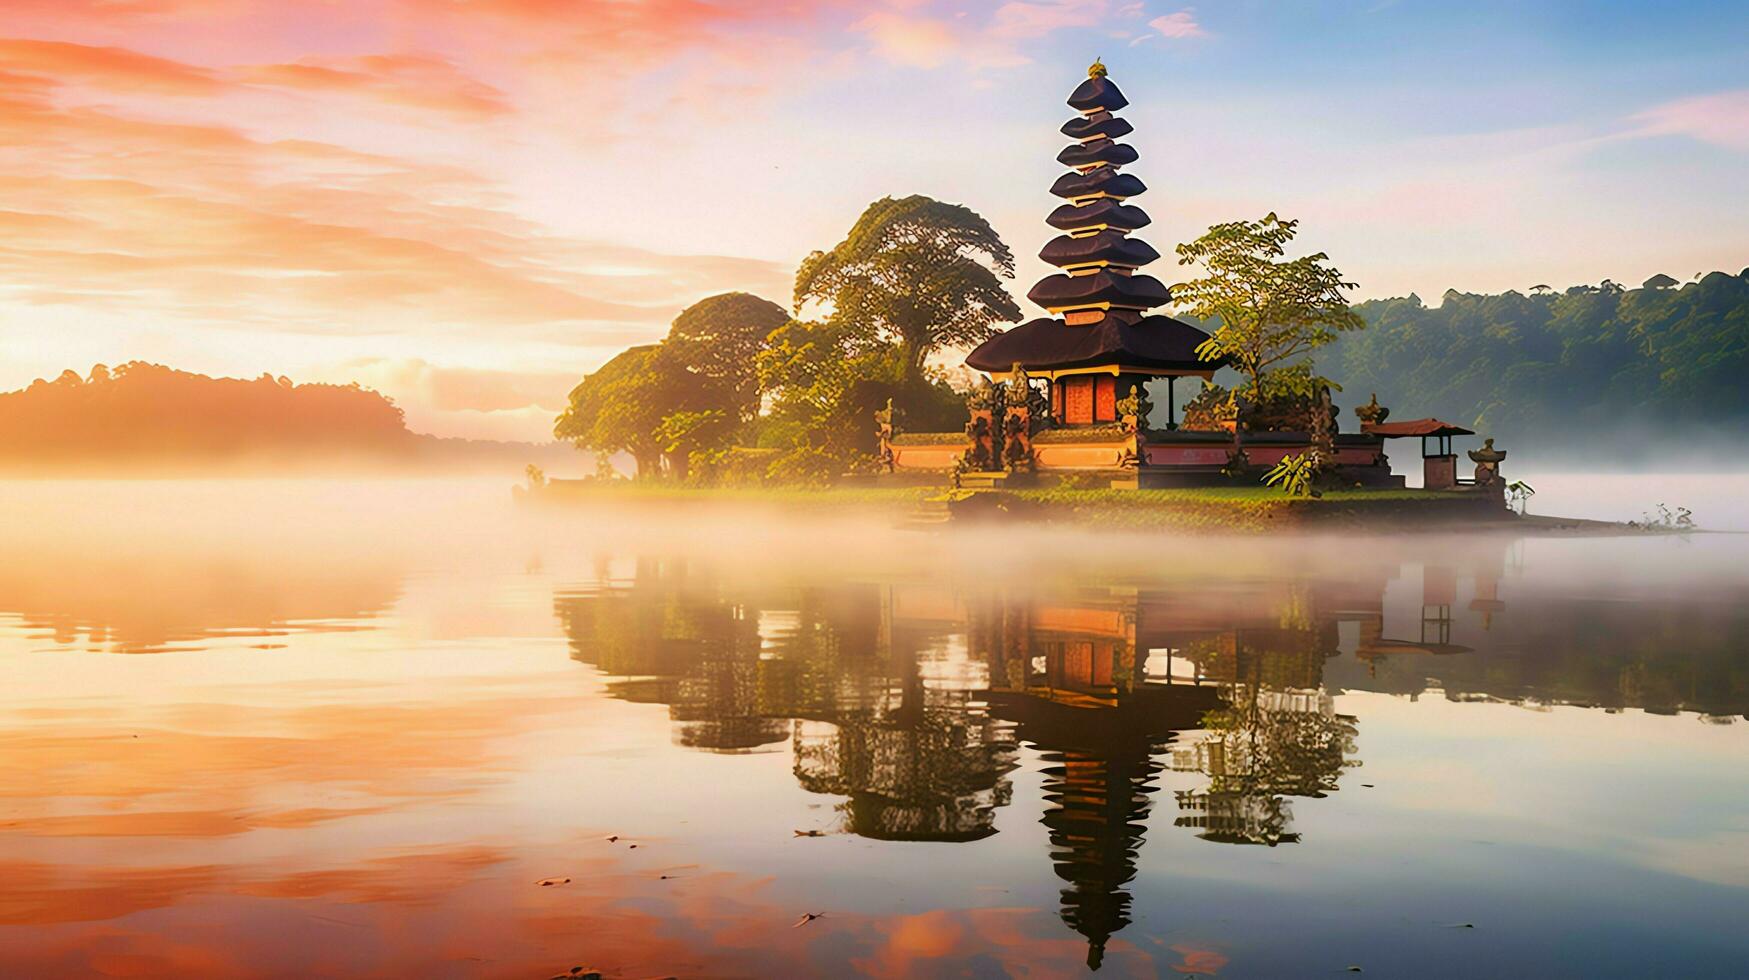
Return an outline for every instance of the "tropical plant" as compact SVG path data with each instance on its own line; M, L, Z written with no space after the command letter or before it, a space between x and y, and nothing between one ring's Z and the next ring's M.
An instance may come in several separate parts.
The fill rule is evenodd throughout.
M1275 487L1292 496L1301 497L1316 497L1321 495L1314 486L1319 469L1314 452L1309 450L1298 454L1286 456L1263 475L1264 485Z
M1629 521L1627 526L1653 530L1675 530L1682 531L1693 530L1696 526L1689 508L1679 506L1673 510L1660 501L1656 506L1658 512L1656 516L1649 513L1643 514L1641 521Z

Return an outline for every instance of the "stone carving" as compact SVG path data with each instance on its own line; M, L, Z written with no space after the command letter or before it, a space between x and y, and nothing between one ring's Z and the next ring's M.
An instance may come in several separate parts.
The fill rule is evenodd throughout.
M1388 417L1391 410L1379 404L1375 392L1371 396L1369 403L1354 408L1354 413L1364 427L1383 423Z
M1499 483L1500 479L1498 470L1499 464L1506 458L1507 452L1494 449L1494 441L1491 437L1485 439L1482 449L1468 451L1468 456L1475 464L1475 483L1479 486L1488 487Z
M892 444L892 440L895 433L893 423L893 399L887 398L884 408L877 410L873 413L877 428L878 448L877 454L879 465L890 474L895 468L895 456Z

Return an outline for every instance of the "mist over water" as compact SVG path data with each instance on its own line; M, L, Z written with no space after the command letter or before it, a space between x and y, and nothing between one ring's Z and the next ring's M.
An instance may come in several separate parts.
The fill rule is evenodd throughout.
M513 507L507 481L258 481L0 483L0 655L10 690L0 736L0 974L551 976L582 964L615 976L1071 974L1281 976L1363 969L1371 976L1736 976L1749 951L1749 612L1749 564L1736 534L1521 539L1498 535L1244 539L1146 537L1008 526L938 534L903 533L874 518L704 506L530 512ZM1746 528L1741 477L1580 476L1534 474L1533 512L1623 520L1666 501L1710 527Z

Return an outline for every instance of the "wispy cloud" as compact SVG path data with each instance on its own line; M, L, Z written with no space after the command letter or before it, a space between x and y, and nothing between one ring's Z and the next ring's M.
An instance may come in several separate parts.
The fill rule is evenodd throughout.
M1154 39L1178 40L1207 37L1208 33L1196 19L1194 8L1185 9L1156 17L1146 22L1151 32L1138 35L1128 41L1128 46L1133 47Z
M505 92L466 75L453 62L436 56L417 54L381 54L339 58L308 58L297 62L244 67L235 72L236 77L255 84L311 92L379 99L389 105L433 110L468 118L485 118L506 114L513 110Z
M58 84L82 84L157 95L214 95L222 91L224 84L216 73L208 69L117 47L96 46L49 40L0 38L0 67L10 72L51 80Z
M661 324L702 289L751 280L767 285L776 279L766 263L725 257L667 255L565 239L507 209L507 197L492 180L457 166L360 151L321 141L259 138L230 126L140 118L82 102L77 95L44 75L47 85L10 87L0 95L0 209L9 238L0 253L0 274L13 296L35 303L78 303L261 327L324 331L394 331L449 324L527 326L546 336L553 324L580 321ZM495 97L456 83L447 65L427 59L360 59L345 71L359 77L438 76L427 97L448 108L458 96L488 114ZM102 65L104 70L164 79L214 79L194 66L71 45L51 49L57 64Z
M1683 98L1664 103L1634 114L1629 120L1635 127L1628 136L1683 136L1703 142L1736 150L1749 150L1749 89L1739 89Z

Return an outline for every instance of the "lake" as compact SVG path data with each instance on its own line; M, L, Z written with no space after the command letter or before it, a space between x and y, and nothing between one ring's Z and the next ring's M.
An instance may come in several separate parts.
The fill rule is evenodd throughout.
M1010 527L930 536L863 522L748 513L519 513L505 485L411 480L0 484L0 658L7 681L0 743L0 976L553 977L579 967L609 976L1326 976L1745 976L1749 959L1749 550L1737 534L1523 539L1501 536L1241 540L1125 537ZM1633 517L1659 501L1742 500L1713 486L1662 493L1649 480L1602 517ZM1553 479L1538 501L1564 495L1578 513L1587 481Z

